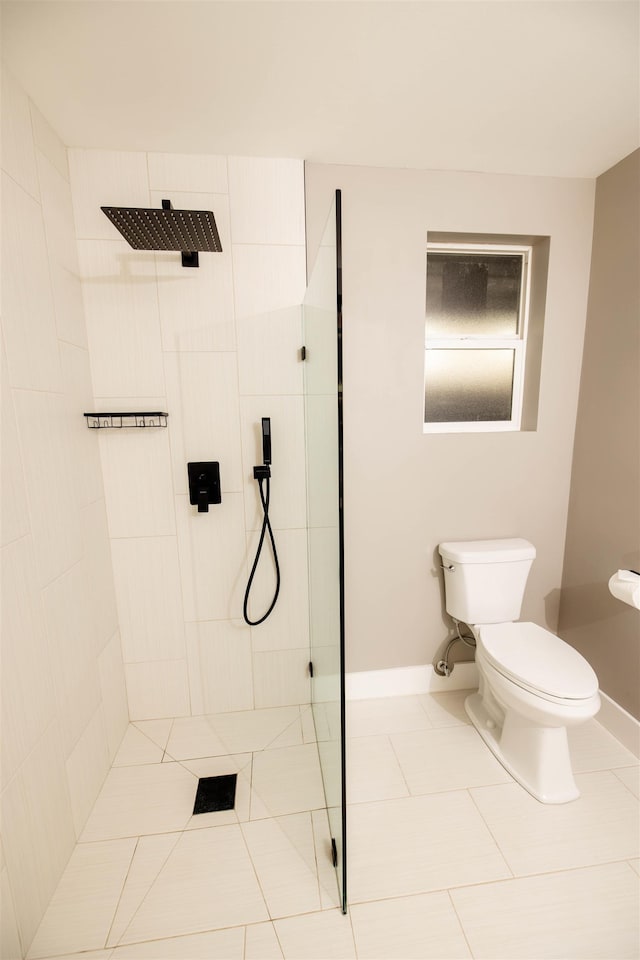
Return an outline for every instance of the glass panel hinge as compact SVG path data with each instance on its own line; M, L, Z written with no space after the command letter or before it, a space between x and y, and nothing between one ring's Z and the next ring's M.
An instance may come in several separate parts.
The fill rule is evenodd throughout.
M337 867L338 862L338 858L337 847L335 838L331 837L331 847L332 863L333 867Z

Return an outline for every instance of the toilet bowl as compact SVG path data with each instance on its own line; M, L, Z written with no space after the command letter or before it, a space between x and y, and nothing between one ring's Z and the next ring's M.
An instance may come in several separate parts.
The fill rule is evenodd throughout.
M572 772L566 728L581 723L595 716L600 706L597 676L585 659L572 647L538 624L518 621L528 573L535 556L535 547L526 540L514 539L448 542L439 546L444 568L446 608L453 619L470 625L476 640L476 659L479 676L479 690L466 699L465 708L473 724L496 757L514 778L536 799L545 803L566 803L580 796Z
M472 626L477 643L476 658L480 681L479 691L466 699L465 708L473 724L496 757L514 778L539 801L546 803L566 803L580 796L572 772L566 728L593 718L600 708L597 677L587 661L573 648L556 636L534 623L516 622Z

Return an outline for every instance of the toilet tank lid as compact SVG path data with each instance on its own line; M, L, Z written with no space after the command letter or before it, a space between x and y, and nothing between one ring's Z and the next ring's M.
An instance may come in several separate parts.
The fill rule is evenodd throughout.
M521 538L509 538L489 540L444 542L439 545L439 553L446 560L459 563L491 563L510 562L519 560L534 559L536 555L536 550L533 544Z

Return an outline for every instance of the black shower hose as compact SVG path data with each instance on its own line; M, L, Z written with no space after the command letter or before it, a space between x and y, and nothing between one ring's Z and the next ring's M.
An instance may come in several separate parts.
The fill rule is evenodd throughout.
M279 594L281 578L278 557L273 533L269 518L270 484L270 476L257 477L263 512L263 522L259 542L244 597L243 616L246 623L252 627L262 623L268 618L275 606ZM256 620L250 620L248 613L248 607L250 592L259 561L265 538L265 532L268 532L272 548L276 574L276 583L274 595L269 607L262 617ZM266 496L263 486L263 481L266 481Z

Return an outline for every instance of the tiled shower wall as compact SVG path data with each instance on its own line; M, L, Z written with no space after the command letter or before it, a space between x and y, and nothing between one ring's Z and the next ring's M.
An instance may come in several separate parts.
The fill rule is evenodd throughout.
M78 270L66 148L12 77L3 75L2 86L2 670L2 957L18 957L28 947L79 835L126 728L128 716L99 452L81 416L92 396L88 348Z
M71 182L96 410L168 411L168 429L99 430L91 438L101 457L131 720L191 715L302 703L309 700L306 513L300 307L305 291L305 256L303 166L301 161L135 153L70 149ZM182 268L179 253L132 251L100 209L100 205L158 207L165 197L177 208L213 209L222 241L223 253L200 253L199 269ZM277 607L268 622L251 629L242 622L243 593L260 528L259 498L251 467L261 461L260 424L263 415L272 419L273 451L271 514L282 568L282 589ZM187 462L211 460L220 462L222 502L201 515L188 503ZM267 606L273 573L268 550L256 584L253 620Z

